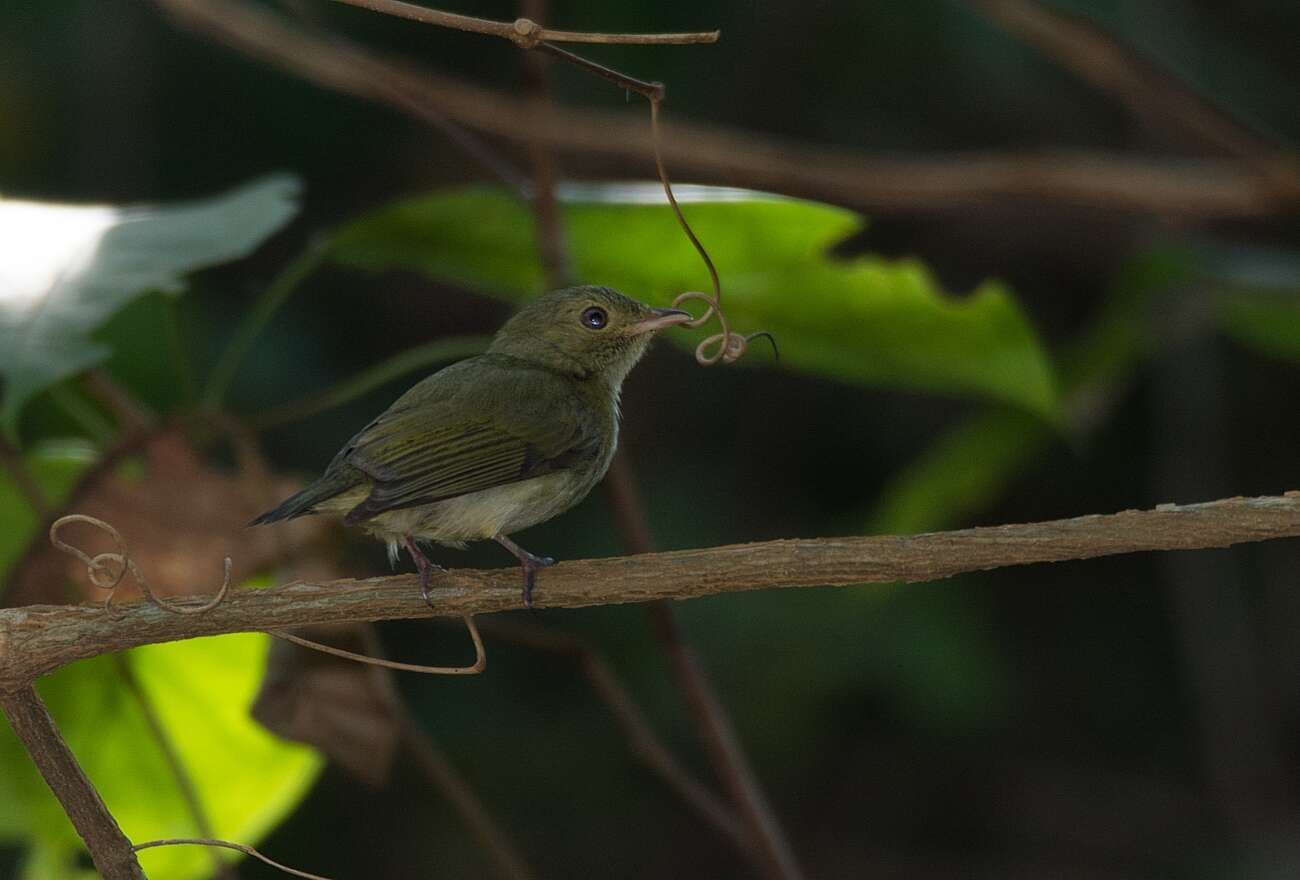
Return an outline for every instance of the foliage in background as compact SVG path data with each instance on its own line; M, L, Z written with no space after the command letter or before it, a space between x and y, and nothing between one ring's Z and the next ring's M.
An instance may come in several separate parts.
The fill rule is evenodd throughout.
M110 352L91 338L91 333L136 297L152 290L179 292L184 274L245 256L297 214L299 184L292 177L276 176L252 182L220 196L192 203L155 207L74 206L0 199L0 240L20 258L4 263L0 295L0 374L4 395L0 410L0 428L13 438L21 406L36 393L107 358Z
M828 205L692 186L684 210L720 272L726 313L736 330L767 329L777 337L784 366L845 381L954 394L974 394L1013 403L1048 419L1056 417L1057 400L1052 367L1027 317L1004 286L989 281L965 298L944 293L921 262L864 256L835 261L827 251L862 226L860 215ZM370 269L410 268L516 301L534 295L544 287L529 207L498 191L472 188L403 200L358 221L339 232L332 253L341 262ZM708 284L698 255L681 232L657 188L617 185L604 188L582 187L564 199L564 222L577 278L608 285L654 304L665 305L678 293ZM683 334L669 334L677 342L687 341Z

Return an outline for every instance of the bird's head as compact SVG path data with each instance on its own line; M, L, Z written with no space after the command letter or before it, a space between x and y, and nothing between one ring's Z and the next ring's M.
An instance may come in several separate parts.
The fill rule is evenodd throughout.
M603 378L617 387L643 354L657 331L692 320L691 315L683 310L651 307L629 298L608 287L589 285L556 290L527 303L498 332L489 351L510 355L568 373L582 379Z

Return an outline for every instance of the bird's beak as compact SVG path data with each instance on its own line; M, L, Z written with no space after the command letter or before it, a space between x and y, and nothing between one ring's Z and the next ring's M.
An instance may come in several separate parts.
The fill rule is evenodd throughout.
M666 308L651 308L652 317L640 321L629 326L628 331L634 335L652 332L691 321L693 317L690 313L680 309Z

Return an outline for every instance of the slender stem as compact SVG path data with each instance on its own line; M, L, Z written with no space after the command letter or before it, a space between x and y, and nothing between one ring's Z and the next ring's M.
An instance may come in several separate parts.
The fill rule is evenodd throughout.
M502 876L511 880L530 880L536 876L502 829L498 826L476 794L447 758L445 754L403 709L399 713L400 737L422 773L447 799L489 855Z
M652 101L662 100L666 89L662 83L645 81L629 76L609 67L605 66L572 52L549 43L540 43L539 49L579 68L614 83L622 89L635 92Z
M706 822L714 827L734 844L738 851L748 857L752 856L753 846L747 831L730 808L680 764L672 753L657 736L641 709L603 656L586 643L564 632L500 617L483 619L480 625L488 637L564 657L576 663L598 697L607 706L635 755Z
M42 700L31 684L12 691L0 691L0 706L18 737L86 845L96 868L104 880L141 880L145 877L129 841L72 754Z
M183 403L187 405L195 401L197 393L192 361L182 331L180 315L179 296L165 296L167 315L165 324L166 342L172 362L172 369L181 393Z
M328 242L322 238L311 244L300 254L267 286L214 367L202 397L203 406L208 409L220 408L244 358L257 338L302 281L316 269L328 252Z
M53 402L93 440L101 445L111 443L117 432L111 422L94 406L86 400L72 384L61 383L50 388L49 393Z
M150 699L143 689L125 654L114 654L113 660L124 685L139 709L154 741L167 764L197 831L204 839L213 837L213 831L196 789L188 771ZM232 867L213 853L214 868L218 876L230 880L235 876Z
M720 36L719 31L679 33L646 34L578 32L546 29L528 18L520 18L513 22L505 22L446 12L395 0L336 0L336 1L393 16L462 31L504 38L523 48L532 48L540 41L607 44L674 45L708 43L716 42Z
M526 146L531 173L530 201L534 216L543 271L550 289L562 288L574 282L573 266L555 189L556 183L556 161L552 149L535 139L530 139ZM546 115L552 108L548 59L544 54L528 52L522 55L525 89L533 100L540 115ZM540 21L547 19L547 0L520 0L519 9L521 16Z
M349 402L385 384L417 370L439 363L455 360L482 352L490 342L490 337L465 336L441 339L403 351L348 378L334 386L291 402L273 407L249 418L247 424L255 430L262 431L301 420Z
M261 853L253 847L225 840L202 838L171 838L148 841L135 845L134 850L138 851L160 847L188 845L221 848L232 850L256 859L285 874L305 880L332 880L330 878L296 869L273 860Z
M156 421L156 415L130 392L119 384L103 368L95 368L88 371L82 378L82 384L88 394L113 415L121 429L126 430L146 429Z
M700 181L749 187L873 210L933 210L988 200L1011 200L1030 206L1044 202L1184 218L1263 217L1294 211L1300 193L1261 185L1258 173L1236 161L1184 160L1091 153L993 153L915 158L888 158L817 145L779 140L755 133L695 123L679 123L663 157L679 173L688 173ZM328 89L396 108L422 121L454 121L476 132L520 144L536 137L557 151L598 156L650 169L654 160L641 117L558 106L543 118L532 113L528 101L431 72L409 62L381 56L336 35L326 38L295 28L263 7L233 0L151 0L179 25Z
M790 880L804 877L785 834L762 789L761 784L749 763L732 724L694 650L685 637L672 604L662 600L646 605L653 631L666 655L717 774L750 833L756 847L755 859L765 876ZM606 485L626 549L633 555L653 552L653 537L629 462L621 448L616 454Z
M0 434L0 462L8 472L18 489L25 497L29 505L38 518L45 519L51 512L51 505L43 490L29 468L20 451L4 436Z

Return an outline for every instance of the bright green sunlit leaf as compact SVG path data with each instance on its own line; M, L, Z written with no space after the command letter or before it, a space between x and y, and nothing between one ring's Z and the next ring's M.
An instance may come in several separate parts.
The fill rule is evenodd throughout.
M994 398L1052 418L1057 401L1051 367L1031 324L1005 287L988 281L966 297L946 295L920 261L861 257L840 261L828 258L827 249L862 227L858 214L822 204L707 188L690 188L686 214L718 265L727 315L740 331L769 330L778 338L783 364L845 381ZM368 269L408 268L517 300L537 294L543 285L531 214L523 204L499 192L472 187L410 199L386 207L344 229L335 241L337 260ZM639 186L571 189L564 203L566 230L579 279L609 285L655 304L665 304L681 291L707 289L708 280L701 262L663 202ZM694 345L701 337L674 331L677 343ZM770 358L760 348L750 358Z
M242 634L142 647L125 657L168 734L199 795L215 836L254 845L296 805L316 777L321 761L312 750L276 739L247 715L264 670L269 638L259 634ZM100 657L74 664L42 680L38 686L73 751L128 837L137 843L156 838L200 836L188 808L114 657ZM81 846L69 823L7 727L0 727L0 796L0 837L26 839L48 861ZM214 853L203 848L173 847L141 852L141 862L149 876L181 880L210 876Z

